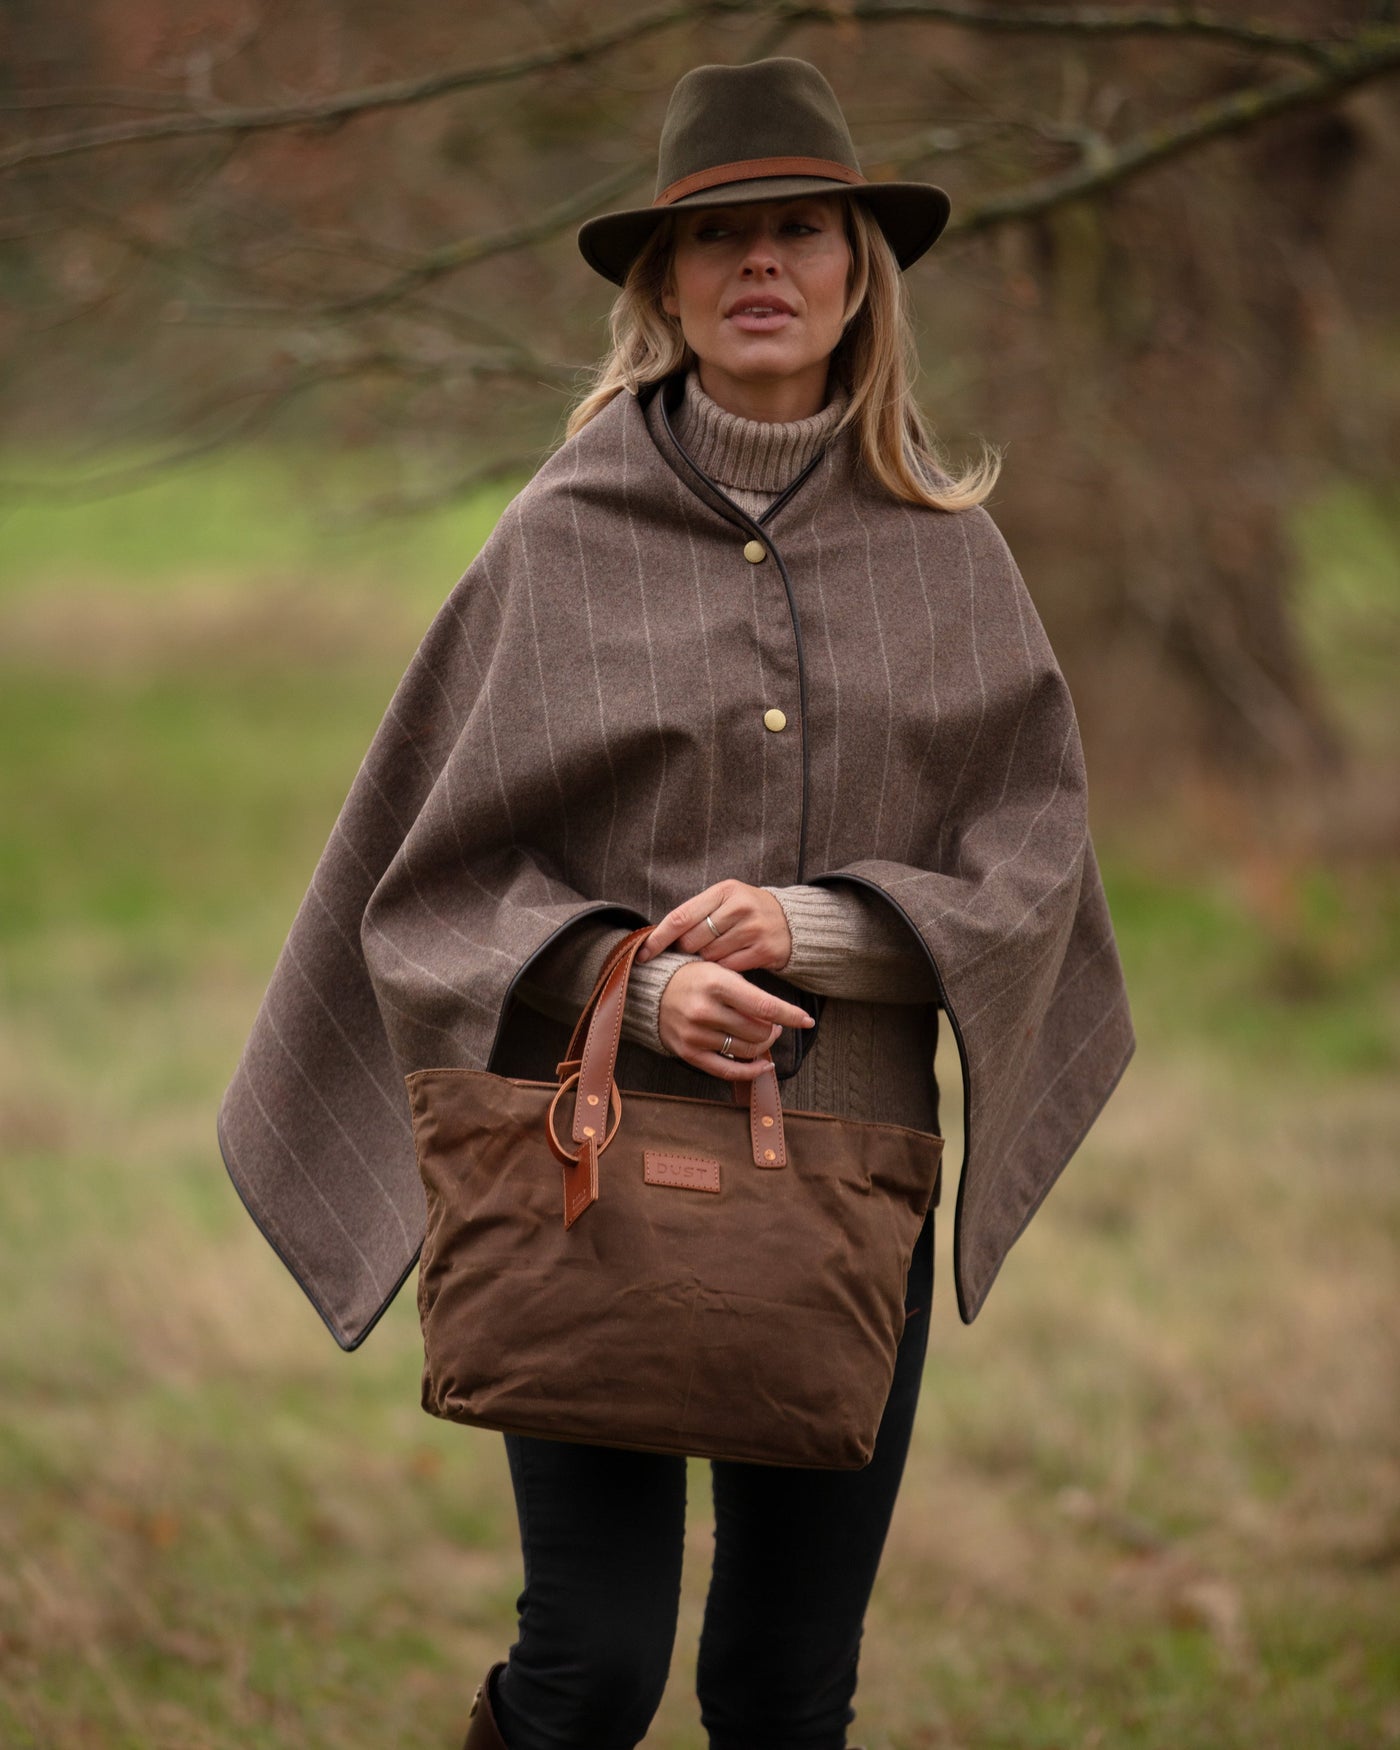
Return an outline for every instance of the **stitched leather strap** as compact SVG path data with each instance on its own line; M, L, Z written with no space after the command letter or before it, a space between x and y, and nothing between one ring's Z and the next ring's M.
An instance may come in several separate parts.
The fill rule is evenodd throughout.
M582 1011L574 1029L564 1058L557 1067L556 1073L561 1077L570 1071L581 1067L582 1051L590 1019L610 976L629 947L636 932L632 932L617 943L605 960L595 981L595 985ZM652 926L645 926L642 931L643 939Z
M767 1061L764 1071L750 1083L750 1127L754 1160L757 1167L780 1168L786 1165L785 1141L776 1069L770 1055L766 1053Z
M557 1067L560 1084L547 1127L551 1148L563 1165L565 1176L565 1223L568 1227L597 1198L597 1162L621 1126L621 1101L614 1077L628 982L636 953L652 929L647 924L627 934L607 958L571 1037L566 1056ZM756 1166L775 1169L786 1166L786 1152L776 1068L767 1052L765 1070L747 1083L733 1083L735 1103L749 1102L752 1155ZM553 1120L554 1108L575 1076L578 1082L570 1137L579 1148L577 1157L568 1153L558 1139Z
M736 1104L748 1104L750 1108L750 1124L755 1164L762 1167L781 1167L787 1165L782 1113L775 1067L770 1056L768 1067L755 1081L748 1084L737 1082L731 1085Z
M583 1143L588 1128L607 1113L611 1096L628 980L637 951L650 932L650 926L644 926L630 933L620 946L620 950L597 998L584 1045L572 1133L575 1143Z

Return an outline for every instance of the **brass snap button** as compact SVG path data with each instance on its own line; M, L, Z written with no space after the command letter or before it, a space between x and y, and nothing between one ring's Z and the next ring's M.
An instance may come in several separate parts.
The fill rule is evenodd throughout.
M782 730L786 727L787 719L785 713L781 710L776 708L769 708L764 714L763 722L768 730L776 732Z
M759 540L750 540L743 548L744 557L750 564L757 564L763 562L767 556L767 549Z

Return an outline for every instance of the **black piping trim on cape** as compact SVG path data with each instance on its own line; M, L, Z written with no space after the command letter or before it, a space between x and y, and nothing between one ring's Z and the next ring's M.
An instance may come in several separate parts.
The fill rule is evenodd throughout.
M960 1318L969 1325L972 1321L963 1293L963 1279L960 1267L962 1220L971 1134L971 1086L968 1055L963 1033L948 998L947 989L934 956L923 936L905 908L875 882L866 877L844 872L812 876L812 885L831 885L837 882L851 882L873 891L902 916L927 957L939 994L939 1006L947 1014L958 1050L964 1091L963 1114L963 1150L954 1215L954 1279ZM938 1183L935 1188L935 1199L940 1193L943 1164L940 1160Z
M796 644L802 724L802 825L799 843L798 881L805 882L809 761L807 740L806 679L800 620L787 569L768 529L764 525L804 483L828 451L830 440L762 514L762 520L755 519L725 493L686 450L674 431L669 414L684 393L684 377L679 374L644 388L639 398L643 405L660 389L660 409L667 436L682 460L727 509L726 514L762 541L778 566L788 600ZM908 912L874 882L864 877L846 875L810 878L813 885L837 879L855 882L872 890L898 911L925 952L937 986L942 1010L947 1014L958 1049L964 1089L964 1137L954 1221L954 1275L960 1317L964 1323L972 1323L964 1294L961 1267L961 1236L971 1132L971 1085L965 1040L935 958Z
M684 393L684 378L679 372L657 384L645 387L640 398L643 405L660 389L659 407L666 435L681 459L720 501L747 532L760 541L777 566L785 591L794 637L798 669L801 765L801 799L796 881L804 882L809 801L810 771L807 731L807 700L806 667L801 625L789 573L769 530L734 501L698 463L681 442L669 418L673 408L679 405ZM779 495L763 512L764 521L772 516L810 476L829 448L829 440Z
M901 913L924 949L939 990L941 1007L947 1013L959 1053L964 1089L964 1144L954 1216L954 1279L960 1319L967 1325L974 1321L1014 1244L1020 1238L1107 1103L1135 1053L1135 1042L1130 1045L1099 1101L1077 1133L1060 1166L1025 1213L992 1275L982 1285L976 1306L969 1311L961 1265L963 1212L971 1132L971 1086L965 1042L955 1012L948 1002L946 990L934 956L906 910L876 883L862 876L835 872L811 877L812 885L830 884L837 881L848 881L870 888Z
M670 377L643 387L637 398L643 410L658 391L662 425L675 454L718 502L713 504L689 482L694 495L759 541L776 563L785 593L793 632L798 667L801 771L800 819L797 864L797 882L804 881L810 781L810 766L807 733L807 695L805 655L801 624L789 574L779 551L764 523L776 513L813 473L829 448L830 439L777 497L765 508L761 522L749 514L701 467L677 436L669 416L684 397L685 374L676 372ZM812 1013L816 1026L791 1041L792 1065L779 1070L779 1080L789 1079L798 1069L815 1042L825 1001L820 994L807 992L765 969L752 969L743 975L761 988Z
M703 470L678 439L669 417L671 406L677 405L684 390L684 376L677 375L642 390L643 404L661 388L660 409L667 436L684 462L726 506L734 519L761 539L778 566L788 600L796 644L802 724L802 825L799 845L798 880L805 883L807 805L809 764L807 740L806 680L800 621L787 568L764 523L779 510L811 474L828 450L830 439L776 500L764 510L761 521L753 518ZM968 1056L965 1040L935 958L908 912L876 883L864 877L842 874L838 879L855 882L872 890L898 911L925 952L939 992L940 1005L948 1017L958 1049L964 1089L964 1136L954 1220L954 1275L960 1318L970 1325L975 1314L969 1314L961 1266L961 1237L971 1133L971 1087ZM814 885L837 878L818 876L810 879Z
M597 919L600 912L616 913L616 922L630 930L649 924L649 920L633 908L610 902L597 902L584 911L580 911L551 933L516 970L509 983L503 997L495 1035L487 1058L486 1067L489 1072L495 1060L516 986L529 966L563 931L571 928L586 916Z
M806 695L806 669L799 614L787 567L765 523L779 511L812 474L829 449L831 438L756 520L725 492L688 452L674 430L669 414L684 395L684 376L678 373L658 384L643 387L639 400L643 406L660 390L659 406L666 435L681 459L742 527L760 538L779 569L788 602L798 661L800 710L802 722L802 806L798 861L798 882L805 882L809 773ZM958 1267L960 1221L970 1138L970 1080L966 1045L937 963L910 915L876 883L864 877L843 874L838 877L813 877L812 885L838 878L869 888L899 912L927 957L939 993L940 1005L948 1015L958 1049L964 1089L964 1146L954 1227L955 1269L960 1316L969 1324ZM933 1193L936 1202L941 1193L942 1163ZM815 1028L798 1044L810 1050Z
M1113 1078L1104 1091L1104 1096L1080 1127L1064 1158L1052 1178L1020 1220L1020 1226L1006 1243L1006 1250L1001 1257L1001 1262L984 1284L972 1318L977 1318L977 1313L992 1289L992 1284L1001 1274L1001 1267L1012 1254L1012 1249L1031 1223L1031 1218L1059 1182L1061 1175L1075 1157L1078 1147L1097 1123L1097 1119L1120 1082L1124 1079L1124 1073L1138 1049L1138 1041L1133 1040L1113 1074ZM954 1229L954 1272L957 1268L957 1229ZM960 1314L963 1309L963 1296L960 1291L956 1301ZM971 1325L971 1318L963 1312L963 1325ZM959 1202L964 1200L959 1189Z

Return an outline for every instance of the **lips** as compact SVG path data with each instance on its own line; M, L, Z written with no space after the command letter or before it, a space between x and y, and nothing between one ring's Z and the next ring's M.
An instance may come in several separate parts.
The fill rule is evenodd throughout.
M727 316L732 317L742 314L779 314L790 315L794 314L791 306L782 298L772 295L765 294L738 299L726 312Z
M795 313L786 301L775 296L763 295L735 301L726 313L727 320L740 331L756 334L775 333L793 321Z

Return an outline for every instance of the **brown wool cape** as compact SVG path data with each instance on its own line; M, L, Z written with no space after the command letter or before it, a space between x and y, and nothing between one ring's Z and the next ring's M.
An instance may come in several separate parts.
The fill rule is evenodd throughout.
M1136 1045L1119 956L1087 824L1086 774L1073 702L1008 545L984 508L947 513L896 502L859 469L854 432L844 429L755 523L695 466L673 435L669 414L682 385L676 377L658 390L621 394L551 457L513 502L426 632L370 744L295 917L218 1115L222 1158L251 1215L345 1349L361 1343L414 1266L426 1223L404 1075L449 1064L551 1081L570 1029L519 1002L513 987L532 956L585 915L634 928L728 876L755 885L858 883L885 897L910 927L910 951L928 953L961 1059L967 1126L955 1226L955 1278L962 1319L974 1319L1002 1262L1113 1090ZM728 1084L624 1042L617 1083L646 1057L646 1087L732 1099Z

